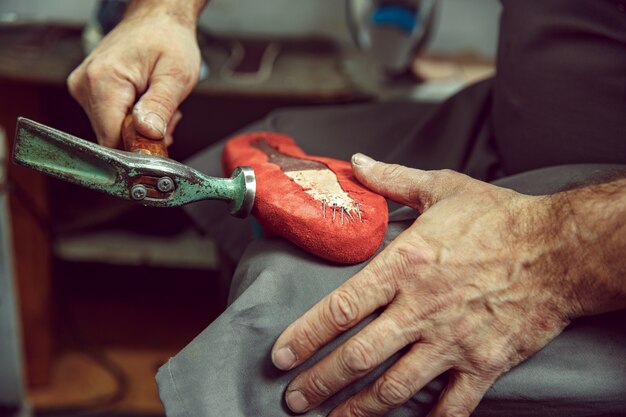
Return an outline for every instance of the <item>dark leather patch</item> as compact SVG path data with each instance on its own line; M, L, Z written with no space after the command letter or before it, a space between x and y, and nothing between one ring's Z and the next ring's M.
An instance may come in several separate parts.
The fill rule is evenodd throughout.
M252 146L264 152L268 157L268 161L279 166L283 172L288 172L310 170L321 170L328 169L328 167L321 163L313 161L298 159L281 153L274 147L263 140L259 140L252 143Z

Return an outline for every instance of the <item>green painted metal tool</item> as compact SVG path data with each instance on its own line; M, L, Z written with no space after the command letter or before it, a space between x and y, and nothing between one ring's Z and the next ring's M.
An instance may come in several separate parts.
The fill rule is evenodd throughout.
M146 206L163 207L175 207L201 200L222 200L228 202L231 215L239 217L246 217L252 209L256 188L256 182L253 170L249 167L240 167L235 170L230 178L217 178L208 176L190 167L167 158L139 150L135 152L130 152L110 149L68 134L25 118L18 118L13 154L15 162L54 177L121 198L136 201Z

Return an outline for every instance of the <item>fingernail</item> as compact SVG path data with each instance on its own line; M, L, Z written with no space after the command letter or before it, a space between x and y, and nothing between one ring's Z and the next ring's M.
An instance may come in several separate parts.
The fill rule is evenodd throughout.
M166 124L162 117L157 114L153 112L149 112L141 117L142 122L146 124L156 131L162 136L164 136L166 131Z
M283 347L275 352L272 359L275 366L282 370L287 370L291 369L294 365L297 359L295 353L291 349L287 347Z
M357 166L364 167L368 167L374 164L376 161L368 156L361 153L358 153L353 155L352 159L352 163Z
M290 410L297 413L301 413L307 410L310 405L305 396L298 390L294 390L287 393L285 399L288 406Z

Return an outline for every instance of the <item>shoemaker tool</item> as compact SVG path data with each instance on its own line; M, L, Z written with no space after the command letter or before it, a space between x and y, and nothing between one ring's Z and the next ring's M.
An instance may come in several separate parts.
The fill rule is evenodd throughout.
M217 178L208 176L190 167L168 158L166 148L162 141L149 140L138 135L133 126L132 116L127 116L122 127L122 134L125 151L110 149L68 134L25 118L18 119L14 149L14 160L20 164L60 179L121 198L138 202L146 206L159 207L175 207L201 200L222 200L229 203L230 214L237 217L246 217L252 209L256 190L255 172L250 167L237 167L230 178Z

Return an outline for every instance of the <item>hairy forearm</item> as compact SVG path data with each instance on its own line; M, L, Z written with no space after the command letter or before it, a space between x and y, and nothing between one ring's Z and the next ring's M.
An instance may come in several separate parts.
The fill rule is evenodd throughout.
M623 178L569 190L550 197L561 217L559 237L565 241L568 249L566 258L562 260L564 264L564 271L573 284L573 289L578 305L574 315L579 316L596 314L626 308L626 179Z
M191 25L195 25L200 14L208 2L208 0L132 0L129 4L125 18L139 18L149 16L155 14L166 14L174 18L183 23Z

